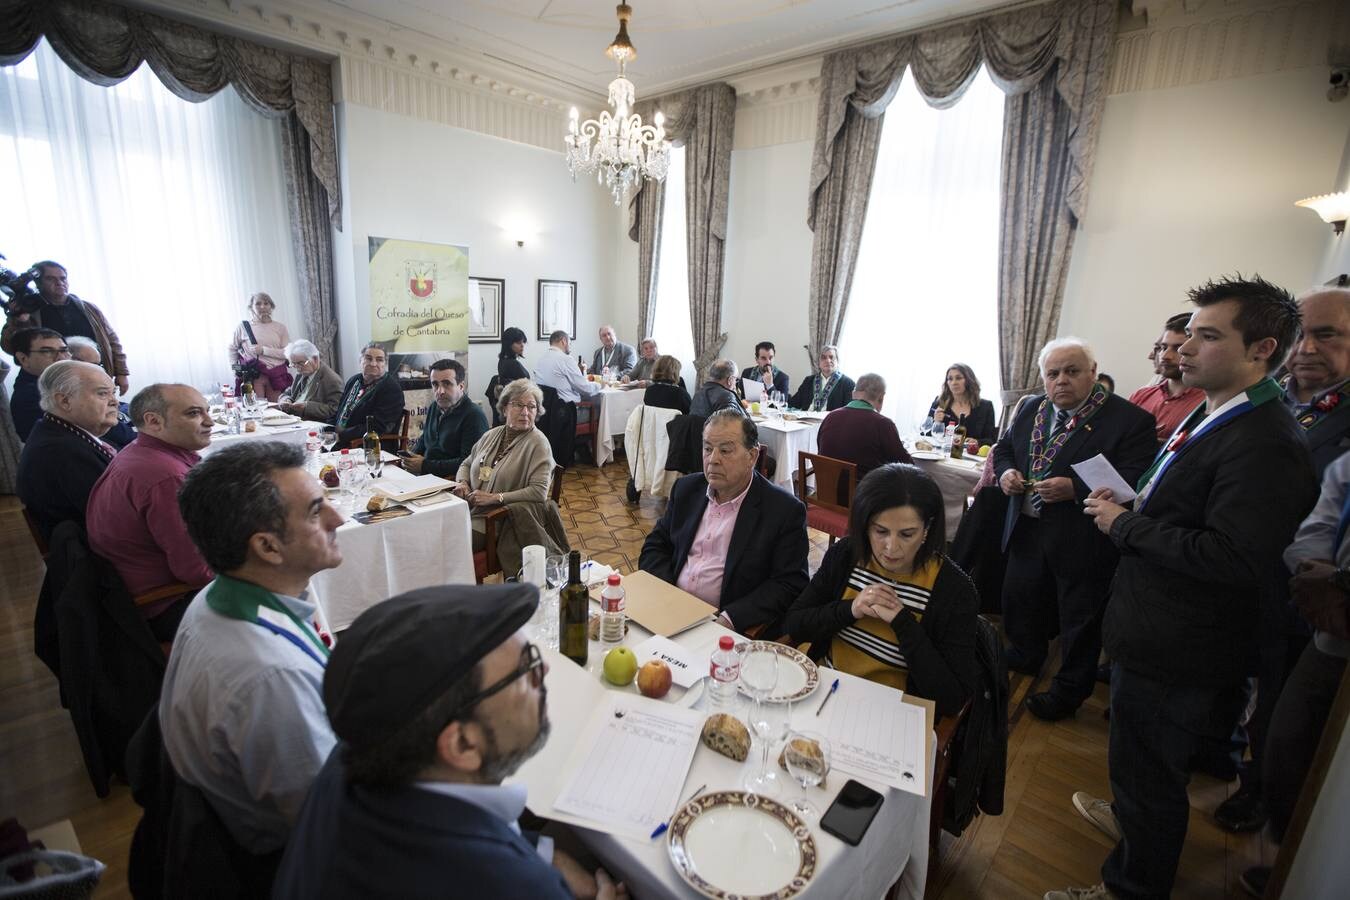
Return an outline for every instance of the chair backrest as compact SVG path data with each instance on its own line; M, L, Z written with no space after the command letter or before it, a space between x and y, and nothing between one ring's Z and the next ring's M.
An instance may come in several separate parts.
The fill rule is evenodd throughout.
M383 450L390 452L407 451L409 444L408 438L410 427L411 412L405 408L402 413L399 431L380 434L380 443ZM363 445L364 438L353 438L348 445L348 449L360 449Z
M847 514L851 506L857 480L857 465L854 463L804 451L799 451L798 486L799 499L808 507L815 506L835 512ZM814 474L816 481L816 491L813 496L807 491L809 477Z
M555 463L564 467L570 466L575 457L575 442L576 404L562 401L556 389L545 385L538 385L544 397L544 418L538 425L544 432L549 442Z
M22 507L22 512L25 523L41 557L45 561L49 555L49 547L41 532L35 519L26 507Z
M493 428L504 424L504 420L497 407L500 396L503 389L499 375L494 375L489 382L485 394L489 407Z

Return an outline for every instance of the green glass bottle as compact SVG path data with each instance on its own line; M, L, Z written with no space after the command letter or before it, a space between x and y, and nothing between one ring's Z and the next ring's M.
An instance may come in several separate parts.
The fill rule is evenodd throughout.
M586 585L582 583L580 553L574 550L569 553L569 580L561 590L559 601L559 624L560 650L563 655L584 668L588 660L588 635L589 597Z

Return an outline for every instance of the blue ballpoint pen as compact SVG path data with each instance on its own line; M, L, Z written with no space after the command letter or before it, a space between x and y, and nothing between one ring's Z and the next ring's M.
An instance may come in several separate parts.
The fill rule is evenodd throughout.
M835 678L826 696L822 701L815 714L816 716L820 715L829 699L834 695L838 688L840 683L838 678Z
M669 827L670 818L656 827L651 834L649 839L655 839L667 831ZM706 783L697 789L678 807L681 808L699 795L707 788Z

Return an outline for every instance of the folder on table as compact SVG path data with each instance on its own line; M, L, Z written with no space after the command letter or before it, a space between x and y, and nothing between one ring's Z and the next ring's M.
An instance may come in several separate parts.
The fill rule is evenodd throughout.
M657 635L671 637L714 618L716 609L698 598L646 572L639 571L624 577L626 615L644 628Z

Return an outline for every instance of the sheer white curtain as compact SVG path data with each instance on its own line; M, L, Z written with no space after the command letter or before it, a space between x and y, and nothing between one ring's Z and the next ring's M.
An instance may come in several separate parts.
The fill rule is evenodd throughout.
M661 227L660 245L657 249L657 302L651 336L656 339L660 354L673 356L681 361L683 376L691 390L697 387L692 384L694 355L689 300L685 184L685 147L672 147L669 170L665 180L664 206Z
M277 302L276 318L286 324L293 339L305 336L288 226L278 122L257 114L230 88L203 103L190 103L171 94L145 65L120 84L107 89L80 79L44 43L18 66L0 68L0 173L5 173L5 211L0 217L0 250L17 271L40 259L54 259L68 268L70 291L98 306L107 316L126 350L133 389L158 381L182 381L204 388L232 379L226 347L252 293L265 290Z
M956 362L970 364L980 381L982 398L999 402L997 304L1001 150L1004 96L982 68L960 102L946 111L929 107L907 72L897 95L887 109L859 256L840 342L841 368L855 379L866 371L881 374L888 384L885 410L903 432L915 430L941 388L947 367Z

